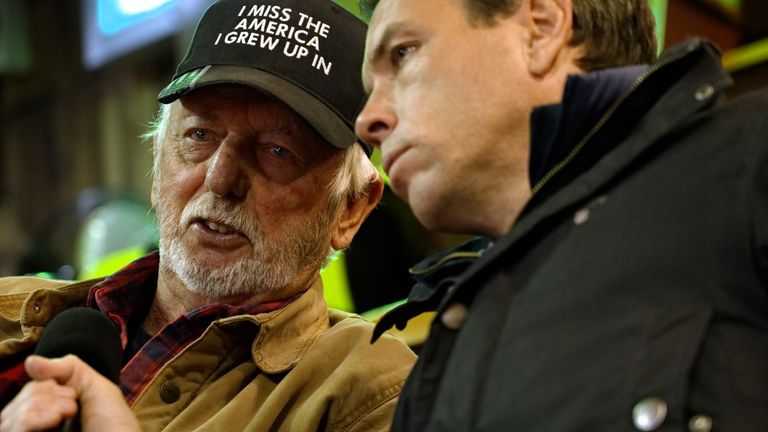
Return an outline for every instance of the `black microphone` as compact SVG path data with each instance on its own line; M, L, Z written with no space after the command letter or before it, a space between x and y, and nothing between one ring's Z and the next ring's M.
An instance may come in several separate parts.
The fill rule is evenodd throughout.
M33 354L49 358L61 357L73 353L99 373L114 382L118 383L122 359L122 350L119 331L110 318L100 311L85 307L76 307L65 310L53 318L42 333ZM59 431L79 431L79 415L64 421Z

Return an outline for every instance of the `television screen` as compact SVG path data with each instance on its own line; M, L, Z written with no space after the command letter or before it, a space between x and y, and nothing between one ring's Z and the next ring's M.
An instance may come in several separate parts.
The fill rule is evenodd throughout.
M87 69L96 69L113 59L173 34L188 26L193 25L213 0L83 0L83 63Z

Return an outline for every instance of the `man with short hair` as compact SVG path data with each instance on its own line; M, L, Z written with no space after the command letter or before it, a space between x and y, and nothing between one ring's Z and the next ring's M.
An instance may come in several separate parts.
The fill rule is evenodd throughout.
M723 93L732 81L722 69L717 48L697 38L670 49L656 60L652 16L646 0L380 0L373 6L362 76L369 98L356 123L357 136L379 149L394 192L408 201L418 219L429 228L484 236L419 264L411 270L418 280L407 303L381 319L377 332L393 325L404 326L408 319L426 310L437 310L426 344L401 396L393 427L397 431L473 431L762 430L768 422L768 187L768 97L764 91L727 102Z
M319 272L330 252L346 248L381 196L383 184L368 157L370 148L356 140L352 122L365 97L358 79L366 25L330 0L220 0L205 13L172 82L159 94L163 107L152 133L155 154L152 201L160 222L160 249L100 282L70 283L15 277L0 281L3 324L0 354L17 362L2 373L22 379L21 364L50 320L71 306L85 304L106 314L118 328L124 353L118 388L73 356L54 361L30 356L25 369L34 380L3 410L0 431L43 430L81 412L83 430L230 431L388 431L399 391L415 358L406 345L391 337L370 345L373 326L357 316L327 309ZM13 391L8 380L3 394Z

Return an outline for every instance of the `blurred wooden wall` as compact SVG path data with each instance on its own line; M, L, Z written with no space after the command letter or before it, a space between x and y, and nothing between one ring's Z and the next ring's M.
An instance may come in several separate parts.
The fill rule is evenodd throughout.
M21 71L3 72L0 76L0 210L0 264L0 274L12 268L10 255L20 256L49 252L62 262L70 262L77 214L77 198L82 191L94 187L149 199L151 158L150 147L139 138L155 115L158 106L156 94L170 78L183 51L176 40L166 40L120 59L97 71L85 71L81 59L79 2L68 0L9 0L22 2L31 56L30 66ZM41 251L40 242L50 243L50 251Z

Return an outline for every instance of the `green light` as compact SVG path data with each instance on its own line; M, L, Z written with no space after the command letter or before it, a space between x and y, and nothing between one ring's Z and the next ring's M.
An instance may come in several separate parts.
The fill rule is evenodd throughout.
M383 180L385 185L388 186L390 185L390 181L387 175L383 169L381 163L381 153L379 149L375 148L371 156L371 161L376 167Z
M340 5L352 13L359 17L360 16L360 12L358 2L358 0L334 0L334 2Z
M768 38L766 38L731 50L723 54L722 61L724 68L731 72L743 69L761 63L768 61Z
M349 312L355 312L355 307L354 302L349 284L348 274L346 266L344 251L340 251L335 254L331 258L327 264L321 271L321 275L323 283L323 291L328 307Z
M657 44L659 52L664 48L665 42L665 35L667 16L668 4L668 0L649 0L650 6L655 18L656 24L656 29Z
M737 15L740 11L741 5L741 0L717 0L716 2L729 13L733 15Z

